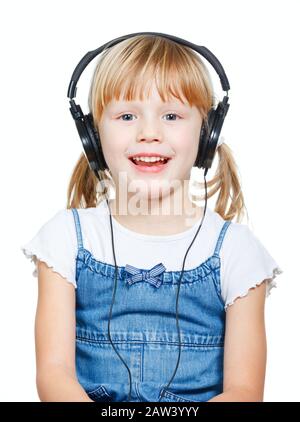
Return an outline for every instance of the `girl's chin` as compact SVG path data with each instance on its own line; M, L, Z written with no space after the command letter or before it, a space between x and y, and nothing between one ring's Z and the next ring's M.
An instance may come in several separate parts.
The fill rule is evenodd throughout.
M156 182L156 184L151 186L150 185L148 189L145 187L141 188L141 186L137 186L133 187L128 194L131 198L134 197L138 200L147 200L147 201L151 200L153 201L160 200L164 198L168 198L172 192L172 189L167 189L166 186L159 186Z

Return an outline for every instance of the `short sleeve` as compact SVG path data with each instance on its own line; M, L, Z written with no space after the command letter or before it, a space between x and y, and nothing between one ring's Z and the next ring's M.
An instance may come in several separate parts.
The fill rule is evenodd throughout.
M77 287L75 277L77 242L72 211L69 209L62 209L44 224L41 227L32 239L27 243L22 245L21 249L25 256L33 262L35 267L32 274L34 277L38 277L37 268L37 259L38 259L46 263L53 271L58 273L69 282L73 284L75 288Z
M221 260L221 293L225 306L225 310L239 297L247 296L250 288L256 287L267 279L266 297L268 297L272 288L277 286L275 281L275 277L283 272L275 260L261 242L254 234L247 225L232 222L229 226L225 234L220 254Z

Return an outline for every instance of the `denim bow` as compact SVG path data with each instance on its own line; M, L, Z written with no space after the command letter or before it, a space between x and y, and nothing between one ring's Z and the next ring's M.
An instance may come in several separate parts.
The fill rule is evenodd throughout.
M140 269L127 264L125 268L125 282L130 285L134 284L134 283L142 281L146 281L158 288L162 283L162 274L167 268L161 263L156 265L152 269L148 270L140 270Z

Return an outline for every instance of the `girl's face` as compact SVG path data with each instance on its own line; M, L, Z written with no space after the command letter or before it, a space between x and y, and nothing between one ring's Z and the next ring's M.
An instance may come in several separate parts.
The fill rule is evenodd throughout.
M170 188L182 188L182 181L190 179L190 172L197 155L202 119L199 111L195 106L191 107L186 101L183 105L175 96L171 102L164 103L161 99L154 83L152 82L149 99L133 101L112 100L105 108L98 126L104 156L116 185L116 193L124 190L124 183L127 183L126 187L128 196L132 192L140 198L155 199L170 194ZM160 172L141 172L128 156L144 153L157 153L171 158Z

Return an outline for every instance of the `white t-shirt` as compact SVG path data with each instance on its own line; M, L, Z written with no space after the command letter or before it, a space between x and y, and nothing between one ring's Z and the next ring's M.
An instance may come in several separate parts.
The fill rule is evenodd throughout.
M221 266L221 292L226 308L233 303L236 298L247 295L249 289L258 285L267 279L267 297L273 287L277 287L274 277L283 272L261 242L245 224L231 222L225 234L220 252ZM162 261L167 271L181 271L185 254L199 226L201 219L183 232L177 234L160 236L156 235L146 235L132 231L120 224L112 214L115 253L117 265L124 267L128 264L140 268L151 268ZM78 246L74 218L71 209L62 209L43 225L31 241L20 247L26 257L31 259L35 266L33 276L37 278L36 257L44 262L77 288L75 277L76 256ZM109 217L106 201L102 201L96 208L77 209L79 214L84 248L89 250L96 260L109 264L114 265ZM219 214L207 207L202 226L186 258L184 270L190 270L198 266L213 254L220 231L225 221Z

